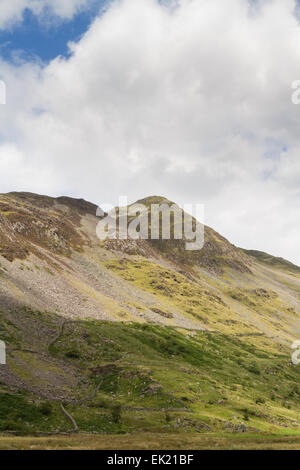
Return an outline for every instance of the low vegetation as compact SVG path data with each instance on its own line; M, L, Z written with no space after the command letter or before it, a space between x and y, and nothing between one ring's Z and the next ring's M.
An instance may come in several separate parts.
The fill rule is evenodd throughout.
M76 422L81 432L111 433L146 432L160 433L213 432L281 432L285 430L298 431L300 395L299 383L300 369L290 364L290 356L286 353L270 353L240 338L217 333L203 332L181 332L171 327L147 324L94 321L67 321L62 329L60 316L40 313L27 310L14 311L9 315L10 321L4 313L0 324L17 340L8 345L8 364L5 377L1 376L0 401L0 432L12 431L31 434L38 432L71 432L73 427L60 410L61 402ZM36 332L29 337L28 333L14 324L13 318L19 319L23 314ZM13 376L23 380L13 392L6 386ZM51 334L54 339L47 350L44 343ZM36 352L26 352L30 346ZM61 332L55 340L55 331Z

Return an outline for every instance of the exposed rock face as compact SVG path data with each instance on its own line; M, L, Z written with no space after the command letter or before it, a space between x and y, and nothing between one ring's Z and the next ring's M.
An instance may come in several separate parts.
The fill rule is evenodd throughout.
M6 363L6 347L5 342L0 340L0 365L5 365Z
M77 209L74 201L70 206L59 205L56 200L51 198L24 193L12 193L12 194L0 196L0 244L1 255L10 261L17 259L26 259L30 253L41 256L38 246L44 248L51 253L61 254L67 256L71 254L72 249L81 249L86 242L78 230L82 212L82 203L80 200ZM66 203L70 203L68 198L59 198Z
M1 254L10 261L18 258L25 259L30 252L38 255L35 244L52 252L69 256L73 250L80 250L91 241L86 233L82 230L81 219L88 215L93 216L95 225L97 221L96 214L97 206L82 199L75 199L67 197L53 198L26 193L12 193L0 196L0 232ZM190 253L185 250L185 240L173 240L171 231L171 240L106 240L105 247L110 250L118 250L130 255L153 256L161 255L174 261L184 264L198 265L221 272L223 266L229 266L243 272L250 272L251 260L239 249L235 247L209 227L205 227L205 242L202 250ZM142 201L147 206L147 200L152 201L152 197ZM161 199L155 198L156 203Z
M199 251L186 251L185 240L174 239L174 220L171 218L171 240L137 239L100 241L96 235L96 227L100 219L96 216L97 206L84 200L65 197L54 198L27 193L11 193L0 196L0 308L15 308L23 305L43 311L52 311L71 318L92 318L127 321L152 321L191 329L219 330L237 335L278 334L274 321L284 322L284 332L279 332L278 336L290 340L299 309L299 301L297 295L298 278L294 277L295 291L286 292L286 284L273 280L269 273L263 272L264 266L235 246L208 226L204 228L205 238L203 248ZM163 198L154 196L138 201L148 211L152 204L174 204Z

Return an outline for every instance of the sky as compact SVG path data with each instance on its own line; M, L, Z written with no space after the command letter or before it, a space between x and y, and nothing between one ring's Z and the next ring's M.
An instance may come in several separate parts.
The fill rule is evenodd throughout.
M299 265L300 203L300 106L292 103L292 83L300 77L300 42L299 7L294 0L134 0L0 0L0 79L6 83L8 103L0 106L0 192L27 191L56 196L65 195L84 198L99 204L117 204L119 196L127 196L131 202L149 195L162 195L180 204L205 204L205 222L238 246L260 250L289 259Z

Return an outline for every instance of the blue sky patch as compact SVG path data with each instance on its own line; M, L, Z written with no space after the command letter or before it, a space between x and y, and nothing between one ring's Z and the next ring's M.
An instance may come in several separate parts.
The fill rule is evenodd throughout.
M68 21L58 19L52 25L47 25L42 22L29 10L25 10L23 21L10 30L6 30L0 31L0 56L7 61L13 61L16 54L25 60L29 60L36 57L47 63L59 55L68 56L68 41L78 41L83 34L88 30L89 26L101 9L107 2L107 0L100 0L95 3L94 8L82 12L76 15L72 20Z

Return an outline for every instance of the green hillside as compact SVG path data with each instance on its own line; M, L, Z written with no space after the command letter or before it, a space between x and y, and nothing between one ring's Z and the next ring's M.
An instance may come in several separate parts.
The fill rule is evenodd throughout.
M285 428L298 429L300 394L300 368L290 365L290 357L286 350L275 351L271 342L257 336L257 345L253 345L250 336L241 337L225 335L219 333L179 331L171 327L146 324L93 321L62 321L58 315L35 312L25 309L1 315L1 335L8 343L8 365L1 368L0 409L0 431L18 431L22 433L72 431L75 427L62 411L61 404L77 423L79 431L103 433L152 432L214 432L223 430L227 432L282 432Z

